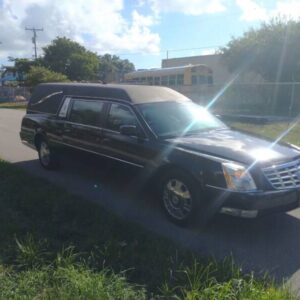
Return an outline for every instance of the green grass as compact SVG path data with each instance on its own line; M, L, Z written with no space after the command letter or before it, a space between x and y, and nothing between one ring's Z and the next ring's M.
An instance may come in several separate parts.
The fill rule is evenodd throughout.
M27 102L0 102L0 109L3 108L13 109L17 109L26 110L27 104Z
M287 130L289 129L292 124L285 122L276 123L268 124L253 124L245 123L234 122L230 123L227 123L232 127L246 131L264 136L273 140L274 140L279 137L281 133L283 133ZM296 125L283 137L282 141L294 144L300 147L300 125Z
M218 263L211 259L203 259L171 242L141 228L134 223L126 222L113 215L97 205L66 193L63 189L55 186L41 179L29 175L15 166L0 160L0 299L151 299L296 299L285 288L276 286L267 278L255 278L250 274L244 274L228 259Z

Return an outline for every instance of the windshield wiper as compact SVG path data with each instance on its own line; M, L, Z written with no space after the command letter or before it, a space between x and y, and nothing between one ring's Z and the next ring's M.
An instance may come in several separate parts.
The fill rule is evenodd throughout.
M180 137L182 135L178 134L162 134L164 135L159 135L159 138L163 139L176 138Z

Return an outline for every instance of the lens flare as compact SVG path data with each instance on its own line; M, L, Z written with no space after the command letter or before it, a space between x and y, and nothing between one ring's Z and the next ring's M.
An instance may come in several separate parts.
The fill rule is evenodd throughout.
M210 109L219 99L224 93L233 83L239 76L240 74L240 72L238 72L232 77L230 81L227 82L224 86L216 95L206 106L206 109Z

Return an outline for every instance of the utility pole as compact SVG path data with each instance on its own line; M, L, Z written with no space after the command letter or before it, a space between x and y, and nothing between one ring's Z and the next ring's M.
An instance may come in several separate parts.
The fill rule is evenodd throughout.
M36 60L37 58L37 46L36 42L37 38L37 31L43 31L43 28L27 28L26 26L25 30L28 31L32 31L33 33L32 42L34 45L34 56Z

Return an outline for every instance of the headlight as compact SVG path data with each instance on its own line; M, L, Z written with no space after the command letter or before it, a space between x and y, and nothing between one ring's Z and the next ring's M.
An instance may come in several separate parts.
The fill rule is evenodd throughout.
M223 171L225 179L226 179L227 187L232 190L237 191L251 191L256 190L256 186L254 181L250 173L246 170L245 166L235 163L222 163Z

